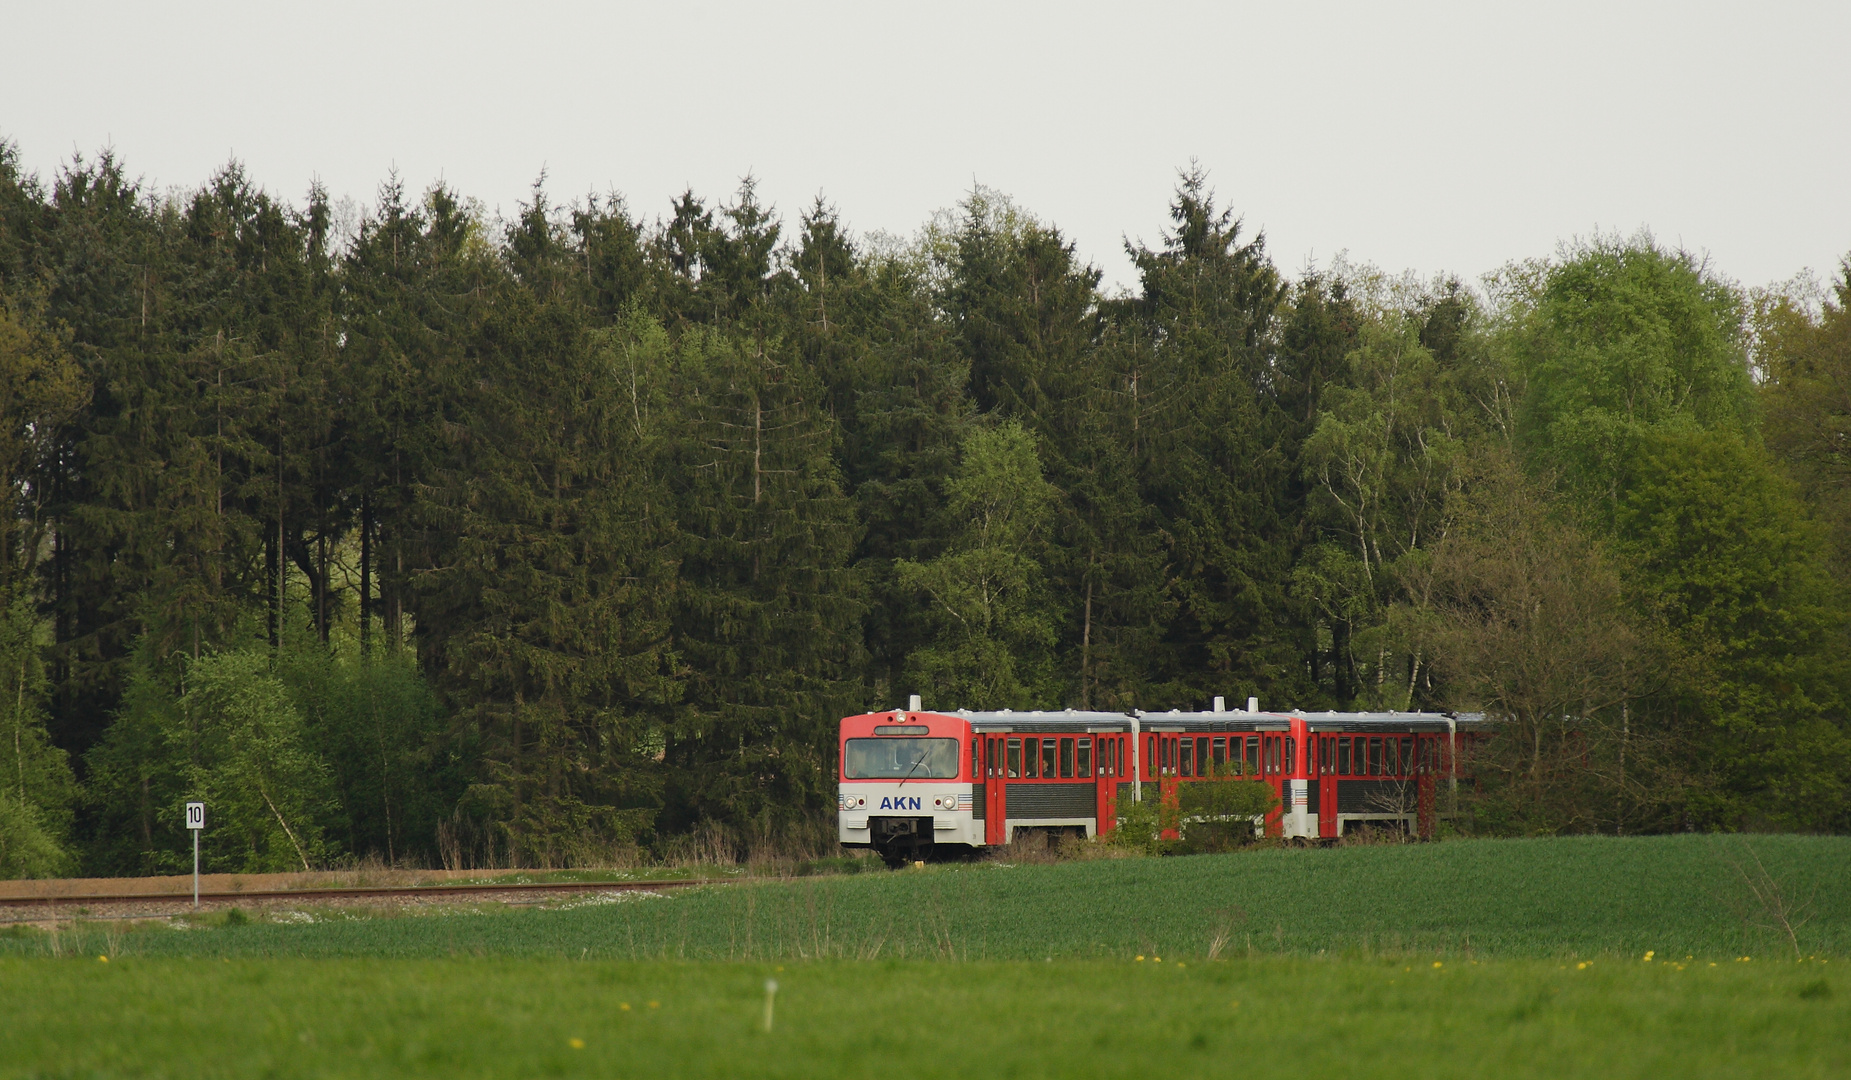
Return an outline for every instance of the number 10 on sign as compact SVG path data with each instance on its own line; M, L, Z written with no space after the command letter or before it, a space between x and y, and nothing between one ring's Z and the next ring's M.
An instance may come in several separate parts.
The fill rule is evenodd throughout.
M193 905L196 909L199 905L199 837L205 823L205 806L203 802L187 802L185 806L186 827L192 832L194 853L193 882Z

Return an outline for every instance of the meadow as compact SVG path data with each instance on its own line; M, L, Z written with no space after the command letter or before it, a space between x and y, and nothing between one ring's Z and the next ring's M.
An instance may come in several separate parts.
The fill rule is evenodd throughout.
M805 1077L1121 1076L1269 1068L1333 1077L1832 1077L1851 1069L1851 987L1829 963L1502 960L1422 963L1272 957L1213 962L1085 961L947 964L931 961L828 961L806 964L508 960L193 960L91 957L56 961L0 960L0 1006L7 1018L0 1071L4 1077ZM772 1031L763 1027L766 979L779 983Z
M0 956L75 952L147 956L428 958L474 956L701 960L938 959L975 960L1126 959L1138 954L1191 958L1260 955L1416 956L1434 959L1626 957L1646 952L1707 957L1851 956L1851 838L1676 836L1626 839L1596 837L1262 850L1215 856L1083 860L1044 865L948 864L901 872L776 880L569 901L552 910L493 911L462 905L422 915L306 909L287 924L260 919L204 933L82 924L0 939Z
M1281 1063L1338 1076L1839 1076L1851 1070L1851 897L1851 839L1685 836L1619 840L1592 838L1260 850L1222 856L937 865L918 870L738 884L567 901L548 911L465 904L422 911L225 912L141 928L81 921L0 934L1 1077L690 1076L1098 1076ZM773 1029L763 1030L767 979L778 981Z

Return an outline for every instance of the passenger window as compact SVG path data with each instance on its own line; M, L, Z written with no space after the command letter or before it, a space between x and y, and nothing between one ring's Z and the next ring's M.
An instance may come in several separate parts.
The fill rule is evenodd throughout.
M1194 741L1190 739L1183 739L1181 743L1180 775L1187 777L1193 775L1194 752Z
M1369 775L1375 776L1381 775L1382 759L1382 750L1381 745L1382 741L1378 736L1368 739L1369 749Z
M1075 740L1071 738L1061 738L1060 743L1060 776L1065 779L1074 777L1075 753Z
M1299 766L1295 737L1287 736L1284 741L1285 751L1285 772L1289 774L1298 772Z
M1025 747L1025 778L1039 778L1039 761L1040 739L1027 739Z
M1212 748L1213 758L1213 765L1216 772L1220 772L1224 770L1227 764L1227 739L1223 737L1218 737L1213 740Z
M1412 775L1415 771L1414 740L1410 738L1400 740L1402 751L1401 756L1403 773Z
M1351 739L1341 737L1338 741L1337 762L1337 774L1342 775L1353 775L1351 771Z
M1385 764L1384 769L1385 775L1395 776L1400 774L1398 751L1399 747L1399 740L1391 738L1385 741Z
M1091 738L1082 737L1078 741L1077 752L1078 756L1077 773L1080 777L1090 777L1094 775L1092 764L1092 756L1093 742Z
M1009 739L1007 750L1007 777L1012 778L1020 778L1022 769L1022 741L1018 739Z
M1042 767L1041 774L1042 778L1051 779L1056 778L1056 758L1057 750L1056 739L1043 739L1042 744Z

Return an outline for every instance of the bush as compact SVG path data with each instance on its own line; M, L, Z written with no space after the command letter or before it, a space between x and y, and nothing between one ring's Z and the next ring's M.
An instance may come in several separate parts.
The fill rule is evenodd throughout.
M66 854L45 828L32 808L15 798L0 793L0 879L57 877L64 872L68 861Z

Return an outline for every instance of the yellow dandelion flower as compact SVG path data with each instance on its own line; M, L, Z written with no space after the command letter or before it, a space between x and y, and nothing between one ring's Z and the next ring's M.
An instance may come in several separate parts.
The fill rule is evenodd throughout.
M107 963L109 960L108 956L104 955L99 955L97 958L100 962Z
M1652 962L1655 955L1655 951L1648 950L1643 957L1643 962Z
M1585 970L1589 965L1588 961L1577 962L1576 969L1579 970Z
M1143 955L1139 955L1135 958L1137 962L1142 962L1147 958Z
M648 1002L648 1007L652 1009L660 1008L659 1002L651 1000L653 1001Z
M585 1042L582 1038L573 1037L568 1040L568 1044L572 1049L581 1050L585 1047Z
M1433 968L1438 969L1443 967L1443 962L1439 961L1434 961L1432 965Z
M630 1011L632 1006L627 1002L623 1002L619 1004L620 1011Z

